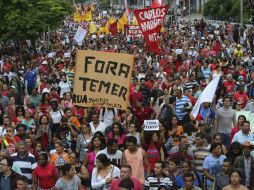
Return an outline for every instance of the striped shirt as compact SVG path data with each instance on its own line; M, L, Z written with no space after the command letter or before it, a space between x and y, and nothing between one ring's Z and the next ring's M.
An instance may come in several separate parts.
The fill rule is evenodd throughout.
M204 66L201 70L202 73L205 79L209 79L211 73L210 68L204 68Z
M191 148L194 158L193 163L195 167L195 170L202 173L203 171L203 163L205 158L210 154L209 149L210 151L210 145L207 145L203 147L197 147L196 145Z
M189 103L187 104L191 105L191 103L188 97L186 96L182 96L182 98L180 99L176 98L175 112L178 119L181 121L183 118L187 113L184 109L184 112L182 109L184 108L184 104Z
M20 170L20 174L28 178L28 185L31 186L32 182L32 176L33 168L34 170L37 166L37 164L34 155L33 155L29 153L24 159L20 158L19 154L17 153L16 153L12 155L13 161L13 167L15 168L19 168Z
M174 178L172 177L163 176L163 177L159 179L154 175L147 177L144 183L144 190L158 190L161 185L165 185L167 190L173 190L177 189L176 183Z

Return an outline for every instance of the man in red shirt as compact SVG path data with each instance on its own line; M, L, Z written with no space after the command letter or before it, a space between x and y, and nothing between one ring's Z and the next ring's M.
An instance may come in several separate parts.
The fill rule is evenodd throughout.
M134 189L132 190L143 190L143 188L141 184L137 178L133 177L131 177L132 173L132 169L131 166L127 165L123 165L121 168L120 178L118 178L112 181L111 185L110 186L109 190L119 190L119 186L118 186L121 181L122 180L126 179L130 179L133 183L134 185Z
M235 86L235 81L234 81L231 73L227 74L227 77L225 83L224 81L224 86L226 90L226 93L229 95L233 95Z
M140 86L139 88L139 85L137 85L134 87L134 91L130 93L129 99L130 105L133 109L134 108L137 106L137 102L140 101L142 102L143 100L143 96L142 94L139 90Z
M235 102L241 102L241 107L242 109L245 108L248 101L248 97L246 93L244 92L244 88L245 87L241 86L239 87L239 91L233 94L235 95L233 97Z

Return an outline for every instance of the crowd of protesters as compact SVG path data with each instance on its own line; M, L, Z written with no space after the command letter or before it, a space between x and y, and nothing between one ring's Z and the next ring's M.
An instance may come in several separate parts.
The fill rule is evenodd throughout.
M78 45L72 40L78 25L69 17L65 20L62 28L50 34L50 46L42 39L38 40L36 50L30 43L22 44L23 57L12 45L2 47L0 55L1 74L0 79L0 136L1 140L0 163L0 190L24 189L43 190L74 190L78 189L111 190L198 190L202 189L213 190L254 190L254 142L253 125L245 115L237 116L237 112L249 111L254 114L254 29L226 23L211 25L202 20L196 20L190 24L182 21L170 26L169 21L165 20L164 31L159 36L161 55L154 55L146 45L143 38L130 38L121 33L115 35L95 34L87 34L82 45ZM126 111L113 108L95 107L86 108L75 106L72 101L72 93L74 78L75 54L78 49L87 49L131 54L135 54L134 67L130 88L129 107ZM192 109L202 92L212 79L217 77L221 77L213 103L206 102L202 104L197 118L193 118L191 114ZM144 131L144 120L156 119L160 122L159 131ZM108 14L101 14L102 10L94 9L95 24L107 20Z

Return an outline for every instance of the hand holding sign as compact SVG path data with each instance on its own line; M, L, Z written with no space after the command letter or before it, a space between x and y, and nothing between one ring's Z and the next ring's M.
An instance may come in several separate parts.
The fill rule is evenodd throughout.
M157 120L144 120L144 126L145 124L144 129L144 131L159 131L159 121Z

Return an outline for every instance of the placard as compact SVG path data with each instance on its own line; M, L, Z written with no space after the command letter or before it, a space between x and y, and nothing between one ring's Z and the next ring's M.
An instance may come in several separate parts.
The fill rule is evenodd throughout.
M144 130L147 131L158 131L159 129L159 121L157 120L144 120Z
M139 26L140 25L127 25L126 31L127 37L136 38L138 38L143 36L142 32Z
M133 67L134 56L129 54L124 54L107 52L86 50L78 50L77 53L75 69L74 85L73 96L72 98L75 105L83 107L92 107L101 106L121 109L126 110L128 106L130 86L131 78Z

